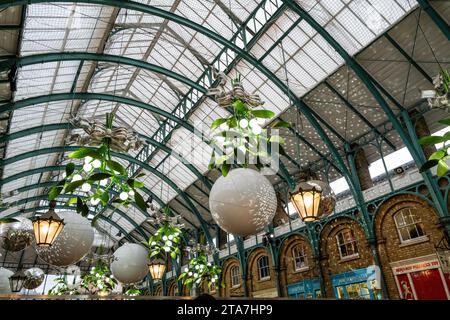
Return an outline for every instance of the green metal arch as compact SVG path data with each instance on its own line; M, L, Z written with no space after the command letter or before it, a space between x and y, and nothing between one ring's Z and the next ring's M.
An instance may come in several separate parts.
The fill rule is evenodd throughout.
M119 209L111 205L108 205L109 208L114 210L114 211L119 213L119 215L129 222L141 235L145 240L147 237L147 235L139 225L132 219L122 211ZM24 204L28 202L32 202L42 200L48 200L48 199L47 195L37 195L39 196L34 196L26 198L24 198L18 201L17 205ZM65 199L74 197L77 195L71 194L62 194L57 197Z
M134 163L149 171L159 178L167 183L172 189L176 191L189 207L197 218L203 231L210 242L212 242L212 239L209 233L206 222L191 201L188 195L183 191L170 179L162 173L148 164L141 161L127 154L124 154L112 151L111 155L115 157L120 158L129 162ZM0 160L0 167L25 159L39 155L46 154L78 150L81 147L71 146L64 146L62 147L53 147L30 151L15 156L7 159ZM6 183L6 179L11 178L11 176L7 178L0 180L0 186Z
M108 62L132 66L161 74L181 82L203 93L206 93L207 89L200 85L196 82L182 75L160 66L143 61L122 56L85 52L59 52L57 53L47 53L10 58L0 62L0 71L5 71L15 65L21 67L30 65L60 61L69 61L78 60L82 61L87 60L93 61Z
M1 136L0 139L0 143L2 143L23 137L32 134L50 131L67 129L67 130L75 128L72 124L68 123L58 123L54 124L48 124L25 129L20 131ZM199 172L197 168L190 163L183 157L179 154L175 152L170 148L166 145L159 142L150 137L140 134L138 135L144 139L150 144L155 146L159 148L167 153L172 155L180 161L205 184L206 187L210 190L212 186L210 181L203 175Z
M140 240L136 238L132 238L132 235L131 235L119 225L115 222L106 217L100 215L99 219L101 219L112 225L122 232L129 241L134 242L137 240L139 242ZM8 217L13 217L18 216L24 213L32 212L38 210L45 210L49 208L46 206L38 206L36 207L28 208L21 211L10 214ZM61 205L56 205L55 209L62 209L73 210L77 209L73 206Z
M373 81L366 71L362 68L356 60L350 56L344 48L316 21L297 3L292 0L283 0L292 10L300 16L327 41L354 71L357 76L358 76L381 107L391 122L408 149L417 165L420 166L423 162L423 156L416 147L417 144L413 140L404 130L397 117L393 112L381 94L376 87ZM432 197L439 205L439 209L440 215L445 216L448 214L448 209L440 192L430 174L429 170L426 172L422 173L425 182L429 188ZM363 204L365 203L358 186L357 192L358 197L354 199ZM402 110L402 114L406 116L404 110ZM405 120L408 121L407 116ZM356 181L356 187L358 184Z
M204 27L188 19L170 12L152 6L134 2L115 0L82 0L76 2L83 3L87 3L110 6L133 10L160 17L179 24L194 30L214 40L237 53L240 56L254 66L272 81L281 91L285 92L288 96L293 97L293 101L297 108L302 111L304 115L322 138L338 164L350 187L350 188L355 195L357 191L355 187L350 174L336 148L316 119L312 110L302 101L272 72L259 61L247 52L225 38L215 32ZM13 0L0 4L0 8L25 4L49 2L44 0ZM294 186L293 181L287 181L291 188ZM55 2L67 2L67 0L56 0Z

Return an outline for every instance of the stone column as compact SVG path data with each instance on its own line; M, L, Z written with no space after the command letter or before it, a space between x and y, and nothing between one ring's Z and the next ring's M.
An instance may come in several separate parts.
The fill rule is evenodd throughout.
M364 149L360 148L358 144L352 144L351 147L352 150L355 150L354 157L356 172L360 185L362 191L373 187L373 182L370 175L369 169L369 165Z
M419 139L425 136L427 136L431 135L428 125L424 117L416 110L412 110L409 114L411 119L414 124L415 133ZM424 153L426 159L428 159L432 153L436 152L436 147L433 145L421 145L421 147Z

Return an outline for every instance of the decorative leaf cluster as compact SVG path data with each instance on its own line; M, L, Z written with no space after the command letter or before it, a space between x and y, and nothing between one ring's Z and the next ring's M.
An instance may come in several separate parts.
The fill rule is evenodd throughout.
M139 175L135 178L130 178L126 169L118 162L111 159L108 143L104 143L97 149L83 147L69 154L69 158L74 159L84 159L84 164L80 169L76 170L75 163L71 162L66 165L65 172L65 178L52 187L49 192L49 200L54 200L62 193L71 193L75 191L83 192L85 196L77 196L68 200L65 205L76 204L78 213L87 216L89 212L88 204L96 206L100 202L104 207L111 199L112 189L119 193L119 197L112 201L121 205L128 206L133 199L138 207L146 212L148 206L142 196L136 189L144 187L143 182L136 180L144 174Z
M440 74L440 84L439 89L440 89L438 93L440 95L444 95L448 93L449 93L450 81L450 75L448 71L449 70L441 69Z
M206 281L209 289L214 283L218 287L225 287L224 283L219 283L219 277L221 273L221 268L218 266L209 262L208 262L206 254L200 253L197 257L190 260L187 268L185 268L184 272L180 274L178 280L181 280L183 284L190 290L194 285L197 287L201 286L202 282Z
M450 145L447 143L450 139L450 131L441 136L435 135L423 137L417 141L422 145L432 145L440 143L443 143L443 146L438 150L432 154L430 156L427 162L426 162L421 166L420 171L421 172L425 171L437 165L437 176L444 176L448 172L449 168L446 162L450 157ZM439 121L439 123L450 126L450 118L446 118Z
M81 286L83 288L90 292L91 294L95 294L101 292L111 292L116 286L118 282L114 279L108 266L104 262L99 262L96 266L91 269L89 273L87 273L82 277Z
M62 275L54 279L55 284L48 292L49 295L79 295L80 293L78 289L69 287L66 276Z
M211 144L223 149L223 152L214 147L209 165L209 169L217 168L221 170L223 176L227 176L234 159L244 160L243 166L248 167L251 158L255 159L254 163L258 169L262 168L270 156L270 151L266 149L269 143L278 143L281 155L285 153L281 145L285 143L284 139L278 135L274 135L268 136L267 129L262 128L261 125L265 119L270 119L276 116L274 112L265 109L253 110L242 100L236 99L231 105L233 109L232 115L226 118L220 118L215 120L211 125L211 130L220 129L213 137ZM271 128L290 128L290 123L280 120L272 123Z
M158 258L165 259L169 255L175 260L180 253L181 231L179 228L174 227L167 223L166 223L158 229L154 235L149 238L148 242L144 242L149 249L149 258Z
M124 294L124 295L129 296L139 296L143 294L142 291L135 286L132 286L126 290Z

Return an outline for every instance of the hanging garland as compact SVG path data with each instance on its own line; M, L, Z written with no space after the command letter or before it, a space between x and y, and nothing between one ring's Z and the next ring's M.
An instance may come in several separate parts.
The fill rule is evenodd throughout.
M135 178L129 177L127 170L118 162L111 159L111 137L104 137L100 146L96 149L83 147L76 151L70 153L68 157L71 159L84 159L84 164L78 171L74 162L68 163L65 168L65 177L49 190L48 200L54 200L62 193L71 193L75 191L81 191L85 196L77 196L70 199L65 204L76 204L78 213L86 217L89 212L88 204L96 207L100 202L103 206L107 205L111 198L111 191L114 190L120 195L113 202L127 207L133 199L136 204L141 210L146 211L147 205L140 193L135 190L144 187L143 182L136 180L145 174L140 174ZM113 114L106 114L106 124L107 128L112 129Z
M143 294L141 290L135 286L132 286L126 290L124 294L124 295L129 296L139 296Z
M281 146L286 142L280 135L268 135L267 129L260 127L267 119L271 119L275 116L274 112L264 109L253 110L252 108L259 106L263 104L258 95L252 95L245 92L242 86L240 76L231 81L232 88L229 92L225 92L224 85L226 81L225 75L220 74L222 81L220 86L209 90L208 94L216 96L217 103L222 107L232 109L232 115L226 118L215 119L211 125L212 130L219 129L219 132L215 133L210 143L222 149L217 151L214 147L208 169L218 168L221 171L223 176L227 176L234 159L238 159L239 163L246 167L254 162L257 168L261 169L270 157L270 152L267 148L268 143L275 143L279 145L280 154L286 154ZM290 128L290 123L280 120L272 123L271 128ZM250 161L253 157L255 160Z
M66 276L62 275L60 276L55 278L54 280L55 284L48 292L48 294L52 296L57 295L79 295L80 293L78 289L76 288L72 288L68 285Z

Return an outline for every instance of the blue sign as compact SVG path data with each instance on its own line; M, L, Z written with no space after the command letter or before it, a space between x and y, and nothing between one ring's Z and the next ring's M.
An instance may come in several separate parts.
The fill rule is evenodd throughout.
M374 298L372 283L376 282L377 276L376 270L374 266L368 266L370 267L350 271L339 274L333 275L331 277L331 281L336 298L351 298L355 297L355 295L361 298Z
M374 267L370 265L370 267L354 270L347 272L331 276L331 281L333 286L340 286L354 283L365 282L369 280L376 279L376 272Z
M313 298L316 297L316 291L320 291L320 283L318 279L306 279L304 280L293 284L287 285L288 295L288 296L293 297L309 297Z

